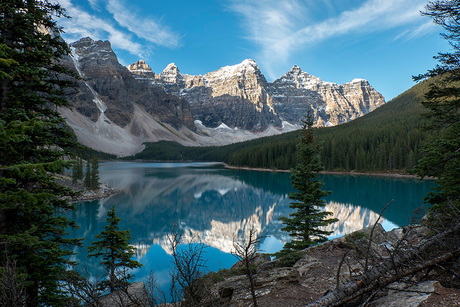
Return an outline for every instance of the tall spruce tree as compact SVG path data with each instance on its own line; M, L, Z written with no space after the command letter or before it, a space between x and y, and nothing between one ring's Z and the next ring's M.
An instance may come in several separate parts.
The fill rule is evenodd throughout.
M99 178L100 180L99 173L99 167L98 160L96 155L93 155L91 161L91 172L90 183L91 189L96 190L98 190L100 185Z
M324 210L325 204L324 197L331 193L322 190L322 180L318 179L318 172L322 170L320 159L320 145L315 142L313 134L313 119L309 112L303 123L299 140L297 146L297 166L292 170L291 181L294 191L288 196L292 201L289 206L295 211L288 216L279 218L286 226L281 229L287 231L292 238L292 241L286 243L283 248L278 254L278 256L283 256L292 252L301 250L327 240L327 235L332 232L321 229L321 228L337 221L337 219L328 217L333 213Z
M96 236L96 240L88 247L88 257L102 257L101 264L106 268L107 274L107 280L103 281L101 286L102 290L109 289L111 293L118 289L125 287L129 281L133 276L126 271L130 269L140 268L142 265L141 263L132 259L135 251L135 248L129 244L131 237L129 229L121 231L118 225L121 219L116 216L115 206L112 206L107 215L107 224L102 232Z
M420 176L433 176L438 178L438 187L426 196L426 201L433 205L430 210L437 215L437 219L441 216L451 221L452 217L457 217L460 210L460 2L456 0L432 1L426 6L426 10L423 14L432 18L435 23L443 27L445 31L441 36L449 42L452 48L452 52L440 53L435 58L440 62L436 67L424 74L413 78L417 81L430 77L439 76L440 82L432 84L422 103L428 110L425 116L431 121L425 128L437 132L437 136L427 143L424 149L425 155L419 162L415 169Z
M75 208L62 197L69 195L71 191L57 184L52 175L70 165L61 159L72 145L71 134L64 127L64 122L57 111L57 107L66 105L65 91L67 87L73 84L72 75L58 60L69 53L69 48L59 36L60 28L56 26L53 16L61 16L65 13L60 6L44 0L1 0L0 5L0 79L1 83L0 94L0 262L3 267L11 260L15 262L19 270L26 280L25 298L27 306L50 305L65 305L66 296L59 288L60 276L69 262L68 257L71 253L70 247L79 242L65 238L69 226L76 227L73 222L56 213Z
M91 183L91 165L88 156L86 167L85 175L84 180L84 184L85 188L90 189L92 188Z

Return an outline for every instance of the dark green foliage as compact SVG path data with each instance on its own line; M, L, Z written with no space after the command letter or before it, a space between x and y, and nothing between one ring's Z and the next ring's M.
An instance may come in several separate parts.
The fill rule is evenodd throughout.
M333 213L324 210L325 204L324 197L331 193L322 190L322 180L318 179L318 172L322 170L320 159L320 146L314 139L312 126L313 122L312 118L309 114L301 130L301 136L299 139L297 147L297 165L292 171L291 180L294 190L289 196L292 201L289 206L295 211L288 216L279 218L286 226L281 230L288 232L292 239L291 241L286 243L281 251L276 256L281 257L292 252L298 251L317 244L326 241L330 231L326 231L321 228L337 221L337 219L328 217Z
M79 241L65 239L69 227L75 227L74 223L57 214L62 211L75 209L62 197L71 195L71 191L58 185L53 177L53 173L59 173L70 164L61 160L64 155L70 154L69 149L73 145L71 133L64 128L64 121L57 111L57 107L67 105L65 95L67 87L73 85L72 73L62 66L59 59L70 51L65 42L57 35L60 31L51 16L62 16L64 12L59 5L52 4L47 1L35 1L1 0L0 5L0 203L0 262L2 267L6 267L8 261L13 261L24 280L25 286L25 298L27 306L49 305L65 305L66 297L60 290L60 279L70 261L71 249Z
M429 138L430 134L419 129L423 122L419 119L424 109L419 104L432 81L428 80L417 85L376 110L362 117L345 124L334 127L315 129L315 137L318 142L323 144L321 152L321 160L326 170L339 171L407 171L412 169L417 161L422 155L421 150L423 141ZM298 131L261 139L261 144L252 144L241 150L232 151L225 161L229 165L281 169L288 169L294 167L297 162L295 144Z
M99 188L100 183L99 180L99 169L97 157L94 155L93 155L91 160L91 164L90 183L90 188L94 190L100 189Z
M423 99L423 95L429 90L429 85L438 79L430 79L417 85L376 110L351 122L334 127L315 129L315 137L318 142L323 144L321 151L321 160L326 170L345 171L363 171L398 172L411 170L422 156L422 143L434 134L430 132L421 131L420 127L425 122L419 118L423 112L423 108L419 102ZM211 161L224 162L233 166L287 170L294 167L297 163L296 152L296 144L300 131L294 131L289 133L218 147L187 147L171 142L148 143L144 151L131 158L153 160L192 161Z
M275 265L278 267L291 267L295 265L295 263L299 261L304 255L305 254L300 251L293 251L289 252L285 252L281 253L279 252L274 255L278 257Z
M88 257L102 257L101 264L107 269L107 280L103 281L101 285L101 289L109 289L111 293L118 289L125 287L133 277L133 276L126 271L129 269L139 268L143 265L139 262L131 259L133 256L136 248L128 244L131 239L131 237L129 229L121 231L118 225L121 219L116 216L115 206L112 206L110 210L107 214L107 224L102 232L96 236L96 240L88 248Z
M91 156L91 162L89 157L87 158L85 175L84 180L84 187L89 190L98 190L100 185L99 179L99 170L98 161L96 155Z
M86 162L86 168L84 180L84 185L86 189L90 189L92 188L91 183L91 165L88 158L88 160Z
M431 213L437 213L437 220L442 215L445 223L460 213L460 59L460 2L452 1L436 1L429 3L424 14L433 18L435 23L442 26L447 32L441 35L449 42L453 49L451 53L439 53L437 57L440 63L432 70L425 74L414 78L416 80L437 76L442 80L436 84L432 84L422 103L429 111L424 115L430 122L425 126L425 130L436 131L438 136L425 145L424 150L425 155L420 161L416 168L417 173L421 176L433 176L438 178L438 187L432 192L428 194L425 200L429 203L435 205L430 208Z
M72 182L75 183L79 180L83 179L83 163L81 157L77 157L75 162L72 168Z

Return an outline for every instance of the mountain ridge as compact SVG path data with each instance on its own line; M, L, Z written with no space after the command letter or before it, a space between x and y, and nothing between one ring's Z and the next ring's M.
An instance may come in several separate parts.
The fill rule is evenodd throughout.
M367 81L361 80L340 86L322 81L301 71L297 66L293 66L299 76L295 78L286 74L282 82L268 82L255 61L249 58L238 64L226 66L207 74L194 76L181 73L176 64L172 63L157 75L144 60L140 60L126 67L120 64L108 41L97 41L87 37L71 44L72 55L62 60L82 77L76 94L69 97L71 109L65 108L60 110L82 144L96 150L123 156L132 155L143 150L145 142L155 142L163 140L174 141L186 146L219 146L292 131L300 128L300 121L309 109L316 118L318 126L338 124L359 116L385 103L383 97L372 88ZM354 102L333 98L340 103L328 105L327 96L346 96L349 89L359 92ZM301 73L304 81L309 78L317 81L307 86L299 82ZM304 93L314 93L318 99L310 101ZM300 103L296 95L303 95Z
M319 127L336 125L344 123L364 115L385 103L384 97L373 88L367 80L356 78L349 82L341 84L323 81L319 78L304 72L299 66L295 65L285 74L272 82L267 81L254 60L246 59L240 63L223 67L215 71L200 75L190 75L181 73L176 64L171 63L158 75L151 79L152 84L161 85L168 92L189 101L194 118L206 126L214 128L223 123L232 128L247 129L255 131L261 131L267 128L270 124L279 127L288 124L298 127L309 110L314 118L315 126ZM220 104L230 106L238 112L245 118L245 114L259 113L259 117L243 120L236 119L220 108ZM234 103L229 103L228 96Z

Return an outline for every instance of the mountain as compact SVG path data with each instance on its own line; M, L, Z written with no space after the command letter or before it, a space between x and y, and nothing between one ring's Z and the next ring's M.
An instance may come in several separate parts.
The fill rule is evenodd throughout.
M303 72L296 65L288 73L271 83L266 80L255 61L246 60L239 64L225 67L201 76L184 75L173 62L157 75L144 61L140 60L126 67L120 64L108 41L96 41L87 37L71 44L72 55L62 60L81 76L76 93L69 96L70 108L61 108L60 112L74 131L80 143L96 150L123 156L134 154L143 150L145 142L172 141L188 146L219 146L297 130L307 110L312 110L318 126L336 125L358 117L385 103L384 99L365 80L357 80L341 85L324 82Z
M327 82L323 81L319 78L302 71L298 66L294 65L291 70L269 85L268 91L271 97L276 101L275 106L276 113L284 120L293 123L299 123L304 117L306 113L310 110L316 120L316 126L320 127L325 126L333 126L344 123L362 116L372 111L385 103L384 97L374 89L370 85L365 79L355 79L350 82L339 85L335 83Z
M156 141L164 139L174 140L185 145L196 145L195 134L196 129L189 105L186 101L173 95L166 93L161 87L152 85L148 82L139 82L126 67L120 64L108 41L95 41L90 38L84 38L71 44L72 56L65 59L69 67L74 68L83 79L79 81L79 86L76 94L72 95L69 100L73 110L65 108L60 110L67 122L74 130L80 143L95 149L119 155L126 155L138 152L143 149L143 143L147 141Z
M331 126L344 123L364 115L385 103L384 97L374 89L366 80L356 79L340 85L322 80L303 71L296 65L287 73L271 83L266 80L255 61L248 59L236 65L224 67L216 71L196 76L181 73L179 69L174 63L170 64L158 75L149 77L152 84L162 85L167 92L187 100L190 104L192 113L198 125L210 128L223 127L248 130L255 132L264 131L270 127L287 130L300 127L301 121L309 110L315 118L315 126ZM136 78L144 80L148 79L145 74L139 75L136 69L136 63L128 67ZM152 71L142 60L144 70Z
M421 82L377 109L357 119L338 126L328 127L322 127L315 130L315 137L322 148L321 153L321 160L326 170L334 170L339 171L402 172L411 169L423 154L421 150L425 141L434 135L420 129L426 122L422 114L426 111L420 103L431 84L437 82L435 77L428 80ZM232 166L289 170L296 166L296 147L300 131L291 132L228 145L219 147L185 147L179 144L171 142L160 142L146 144L145 150L135 155L135 159L182 160L220 161Z

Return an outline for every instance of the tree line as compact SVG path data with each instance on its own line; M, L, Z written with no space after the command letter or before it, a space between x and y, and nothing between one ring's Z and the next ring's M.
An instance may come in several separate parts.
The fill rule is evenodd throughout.
M420 130L424 122L420 116L424 111L420 103L433 80L428 80L415 86L378 109L362 117L348 123L333 127L315 129L315 136L322 146L321 153L321 160L326 170L337 171L407 171L413 169L416 163L423 155L422 150L424 142L433 137L434 133ZM280 139L279 136L264 138L262 143L231 152L225 159L226 164L237 166L258 167L274 169L290 169L296 166L296 137L299 132L293 132L284 139Z
M421 82L376 110L362 117L348 123L333 127L315 129L315 136L321 145L321 161L326 170L337 171L395 171L399 172L412 170L418 160L423 157L423 143L436 136L436 132L421 129L426 120L421 117L424 111L423 107L420 103L431 84L438 79L434 78ZM147 143L144 151L126 159L138 159L167 161L205 161L224 162L233 166L242 166L256 168L279 169L286 170L294 168L297 163L296 143L300 135L299 131L292 132L224 146L215 147L186 147L174 142L162 141L154 143Z

